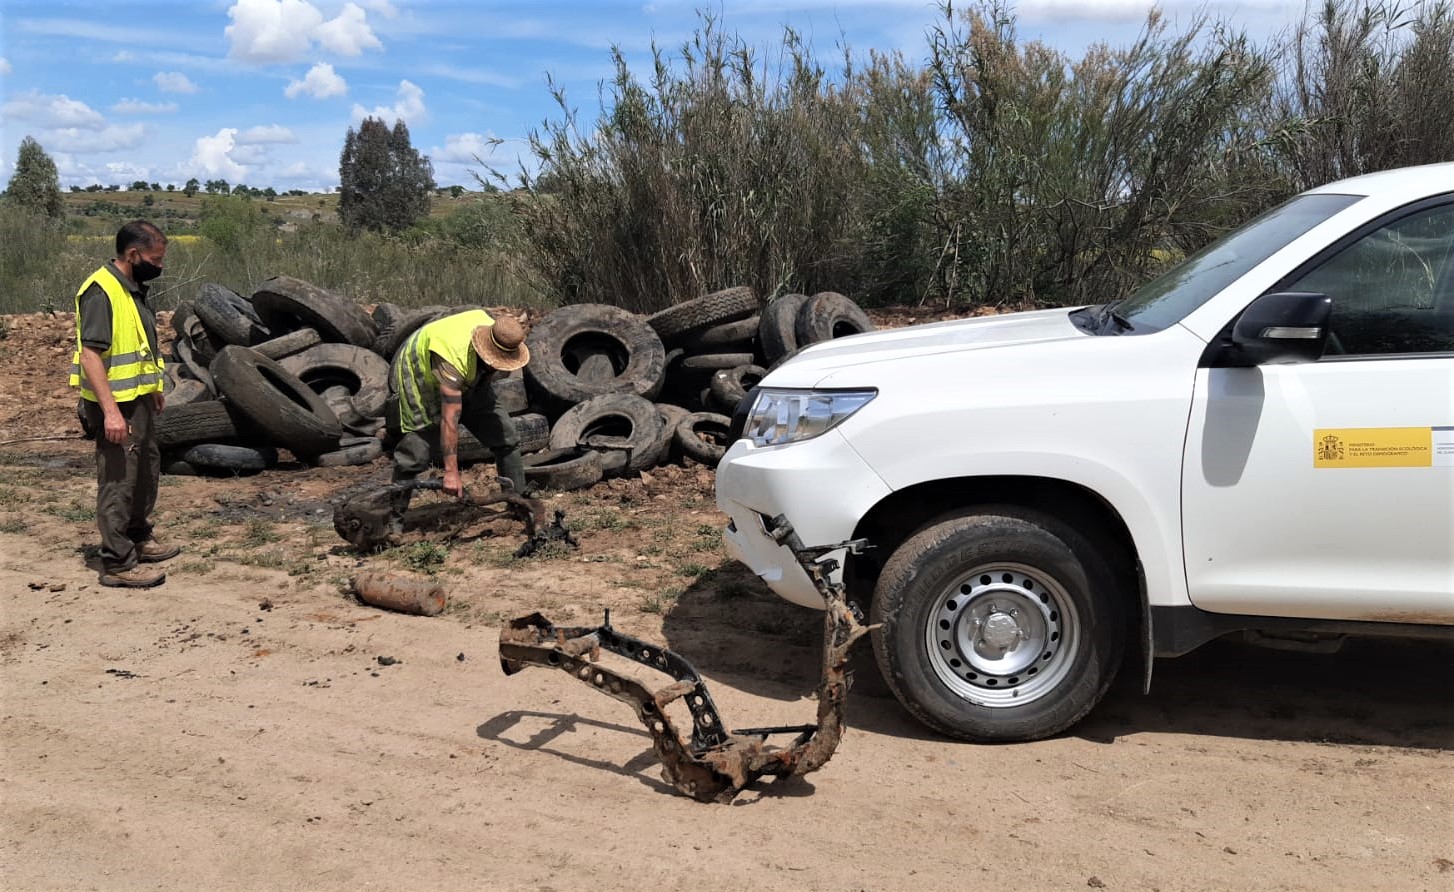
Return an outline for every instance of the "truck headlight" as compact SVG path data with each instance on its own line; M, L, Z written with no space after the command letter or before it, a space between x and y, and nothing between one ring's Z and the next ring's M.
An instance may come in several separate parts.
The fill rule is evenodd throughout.
M776 445L806 440L824 433L859 410L877 395L876 389L835 391L771 389L765 388L760 390L748 414L743 435L758 446Z

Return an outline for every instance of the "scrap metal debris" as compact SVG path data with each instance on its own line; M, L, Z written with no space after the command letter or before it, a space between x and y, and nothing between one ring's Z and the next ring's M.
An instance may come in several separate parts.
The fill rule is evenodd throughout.
M558 542L574 547L578 544L564 524L564 512L557 510L552 521L547 522L545 504L539 500L518 495L503 486L489 487L478 494L467 491L458 502L460 525L471 524L483 520L505 517L523 522L527 539L516 553L516 557L527 556L546 544ZM398 533L392 523L391 510L394 495L401 492L423 490L443 490L443 479L429 478L392 484L348 499L335 507L333 520L336 533L361 551L368 552L397 543ZM490 509L491 505L503 505L497 509Z
M728 803L742 790L763 776L799 776L819 769L831 758L843 735L846 694L852 680L846 666L850 646L871 630L846 599L843 585L830 580L840 563L828 555L843 548L857 555L867 544L862 539L819 548L806 548L787 522L780 518L773 536L789 547L813 580L825 603L822 675L817 690L817 720L814 724L726 730L702 677L680 654L614 630L607 610L604 623L597 627L556 627L538 612L512 621L501 629L499 646L502 669L509 676L531 666L554 667L633 707L651 737L667 783L698 801ZM672 677L672 683L653 690L638 680L599 664L601 650L627 658ZM667 705L682 700L691 716L690 737L683 737L666 711ZM767 739L778 734L797 735L787 748L771 746Z

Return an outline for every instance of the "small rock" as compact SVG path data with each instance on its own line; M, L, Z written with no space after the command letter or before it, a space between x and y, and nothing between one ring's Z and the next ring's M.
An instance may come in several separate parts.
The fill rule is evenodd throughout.
M378 664L382 666L390 666L402 662L391 656L379 655L377 659Z
M370 674L373 677L379 677L379 673L376 671L371 671Z
M459 663L465 661L466 658L465 653L461 652L457 654L456 659Z
M51 592L64 592L67 587L65 583L55 583L57 584L52 584L47 588Z
M259 609L265 611L271 611L274 606L270 599L264 598L258 605Z
M1229 846L1223 847L1223 852L1228 853L1226 854L1236 855L1237 851Z
M1106 884L1097 876L1092 876L1087 880L1086 885L1092 888L1106 888Z

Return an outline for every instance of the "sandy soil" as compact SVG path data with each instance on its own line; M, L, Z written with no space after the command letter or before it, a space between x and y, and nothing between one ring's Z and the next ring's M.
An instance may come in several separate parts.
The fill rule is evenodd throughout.
M830 765L802 780L758 785L729 806L695 804L662 784L645 734L628 709L555 672L502 676L494 649L500 620L539 609L558 622L595 623L608 606L618 627L679 650L705 673L726 719L737 727L811 720L818 617L780 602L722 553L709 470L679 467L553 499L578 531L581 549L514 561L515 530L435 548L427 542L360 559L331 532L329 498L387 475L386 465L317 471L288 465L249 479L166 478L158 520L186 549L163 588L131 593L97 586L90 445L73 439L0 445L0 874L7 889L982 889L1454 889L1454 647L1402 642L1352 642L1338 655L1289 654L1222 642L1159 667L1149 696L1127 672L1101 707L1069 735L1036 744L988 747L946 742L915 724L886 693L864 644L850 704L850 731ZM63 386L70 318L9 317L0 349L9 385L0 398L0 441L73 433L73 397ZM437 618L401 616L358 605L344 594L360 567L434 571L451 603Z

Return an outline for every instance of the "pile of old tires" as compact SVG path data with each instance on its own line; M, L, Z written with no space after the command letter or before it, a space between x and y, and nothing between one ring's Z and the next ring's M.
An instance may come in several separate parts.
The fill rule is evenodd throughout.
M726 448L732 410L770 367L810 343L873 329L859 306L840 294L785 295L762 304L750 287L718 291L645 317L609 305L571 305L552 311L532 326L526 340L533 358L524 371L491 383L498 401L512 415L526 460L526 475L537 487L579 489L607 477L635 474L662 463L688 459L714 467ZM176 334L166 375L168 405L158 429L167 472L245 474L273 466L281 449L308 465L332 466L369 463L383 454L388 440L389 361L406 338L425 323L466 307L403 308L383 303L369 313L353 301L289 276L264 281L248 298L218 284L204 284L194 302L180 306L171 320ZM463 429L458 450L462 464L491 459L489 449Z

